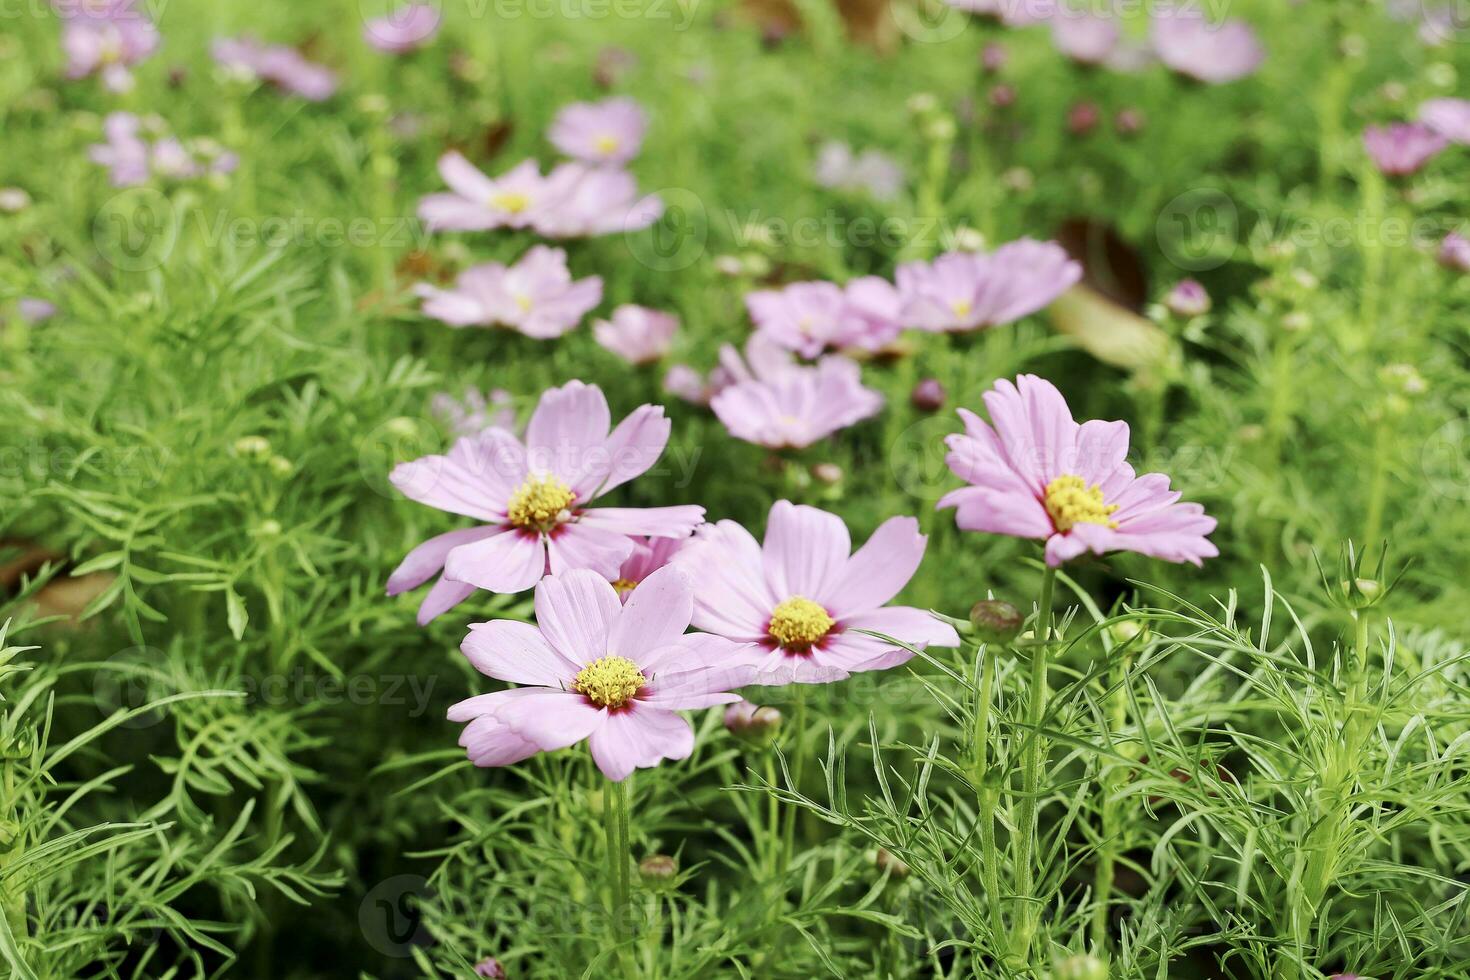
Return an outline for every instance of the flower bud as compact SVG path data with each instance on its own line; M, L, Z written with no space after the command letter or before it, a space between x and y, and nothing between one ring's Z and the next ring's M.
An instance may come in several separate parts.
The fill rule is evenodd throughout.
M1088 954L1077 954L1058 961L1052 970L1052 980L1108 980L1109 971L1106 963L1098 957Z
M1203 315L1211 309L1212 302L1210 296L1199 282L1193 279L1185 279L1177 283L1165 298L1165 305L1173 315L1185 318L1190 318Z
M875 864L879 871L888 873L892 878L901 879L908 877L910 873L910 868L908 864L895 856L886 849L879 847L875 857Z
M475 976L483 978L491 978L491 980L507 980L508 976L501 964L494 957L488 957L475 964L474 969Z
M729 706L724 715L724 725L731 734L753 744L766 744L773 740L782 722L781 712L773 706L758 706L746 700L742 700Z
M934 412L942 408L946 400L947 394L945 389L937 379L927 378L918 382L912 390L910 398L911 403L915 409L926 412Z
M938 104L937 97L931 93L916 93L907 99L906 106L909 113L916 116L926 115L936 111Z
M259 435L243 436L235 442L233 448L236 455L244 457L261 458L267 457L271 450L271 445L268 439Z
M669 884L678 875L678 864L674 857L663 854L655 854L643 859L638 866L638 872L641 880L650 887L659 887Z
M1004 108L1015 104L1017 92L1013 86L1006 84L1000 84L989 90L988 101L994 108Z
M1146 124L1146 118L1141 110L1131 107L1120 110L1115 117L1114 124L1119 133L1123 135L1135 135L1143 130Z
M983 48L980 57L982 69L987 73L997 73L1003 69L1008 61L1008 53L1006 48L998 42L989 42Z
M821 483L829 486L838 484L842 481L844 474L843 470L838 464L830 462L818 462L811 467L811 473L814 479Z
M1019 635L1024 621L1024 616L1013 604L1004 601L990 599L976 603L971 609L970 620L975 637L985 643L1000 644L1009 644Z
M1073 105L1069 110L1067 116L1067 128L1073 135L1082 136L1089 134L1099 123L1101 113L1096 103L1089 101L1081 101Z
M5 187L0 189L0 210L9 213L18 213L27 209L31 204L31 198L25 190L17 187Z

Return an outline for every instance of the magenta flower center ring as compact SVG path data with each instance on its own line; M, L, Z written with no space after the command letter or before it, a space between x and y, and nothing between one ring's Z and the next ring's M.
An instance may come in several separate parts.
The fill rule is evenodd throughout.
M631 660L613 655L608 655L597 659L580 670L574 680L575 690L597 706L612 709L624 707L647 683L647 678Z
M547 532L570 518L570 509L575 500L575 494L564 482L553 476L537 477L532 475L511 495L507 509L508 520L515 527Z
M1054 479L1046 486L1044 504L1058 532L1065 533L1078 523L1100 524L1116 530L1118 523L1109 518L1118 508L1117 504L1105 504L1100 485L1087 486L1082 477L1070 474L1065 474Z
M835 621L820 604L801 596L793 596L778 604L773 610L767 630L783 649L793 651L806 651L823 639L835 625Z

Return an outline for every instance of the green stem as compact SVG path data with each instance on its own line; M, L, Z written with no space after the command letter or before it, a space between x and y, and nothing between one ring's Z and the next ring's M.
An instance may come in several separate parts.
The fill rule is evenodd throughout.
M1099 776L1099 787L1101 796L1099 852L1094 885L1094 905L1092 925L1092 943L1099 956L1106 947L1109 936L1109 914L1118 850L1116 839L1121 830L1118 819L1116 797L1119 767L1105 762ZM1108 741L1110 745L1116 745L1116 736L1127 726L1127 702L1122 692L1127 680L1131 657L1124 653L1119 659L1111 686L1118 688L1107 700Z
M1052 639L1053 599L1056 571L1049 565L1043 573L1035 632L1038 639L1033 653L1026 719L1028 729L1023 766L1023 784L1020 817L1016 830L1013 868L1018 880L1018 897L1022 904L1012 944L1012 956L1028 962L1031 943L1038 926L1040 911L1035 893L1035 875L1033 857L1037 849L1039 798L1046 749L1040 731L1047 703L1048 691L1048 656Z
M14 762L8 758L3 762L3 777L4 797L0 812L6 815L0 828L12 835L11 839L0 844L0 871L20 860L24 853L23 831L18 822L19 808L15 795ZM0 902L11 933L17 942L28 936L27 897L19 882L13 879L5 884L0 892Z
M629 953L627 919L631 890L631 856L629 836L628 797L626 782L609 782L605 793L604 811L613 938L618 950L618 958L629 978L636 976Z
M993 934L997 943L1006 935L999 882L999 852L996 841L995 812L997 797L995 780L989 777L989 721L993 698L996 658L987 647L981 646L977 652L981 659L981 675L975 710L973 760L974 782L979 794L979 824L982 848L982 876L987 901L990 907Z
M774 880L780 869L782 848L782 831L780 821L780 803L775 791L777 784L774 750L768 744L764 762L765 780L769 788L767 796L767 813L765 831L765 863L770 875Z
M791 787L794 792L800 792L804 776L806 754L802 743L805 732L807 709L807 696L805 686L798 684L796 688L796 702L793 721L793 737L790 744L794 754L791 766ZM787 807L782 864L780 869L783 876L795 856L795 843L796 825L800 812L799 807L792 805Z
M1389 426L1386 417L1380 417L1375 427L1374 438L1374 463L1370 480L1364 541L1366 547L1380 540L1387 493L1388 461L1392 450Z

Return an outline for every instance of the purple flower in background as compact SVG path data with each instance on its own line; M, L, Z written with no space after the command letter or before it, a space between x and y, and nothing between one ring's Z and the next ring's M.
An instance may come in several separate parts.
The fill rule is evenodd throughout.
M141 137L141 120L133 113L113 112L106 117L102 126L105 142L88 147L88 156L94 163L108 168L111 182L115 187L126 187L143 183L149 178L149 145Z
M1448 140L1461 145L1470 144L1470 101L1457 98L1439 98L1426 101L1419 107L1419 122Z
M713 392L703 376L695 369L687 364L674 364L667 370L662 383L662 390L688 403L706 407Z
M470 267L459 275L453 289L447 290L420 283L413 291L424 300L422 312L453 327L504 325L534 339L548 339L561 336L577 326L583 316L602 300L602 280L597 275L573 281L563 250L537 244L512 266L491 262Z
M1190 317L1201 316L1211 309L1211 297L1198 281L1191 279L1185 279L1176 284L1166 297L1164 301L1166 308L1176 315L1182 317Z
M635 100L625 97L616 97L593 103L574 103L560 110L550 128L549 139L556 148L572 158L587 163L620 166L636 157L641 147L647 124L645 113Z
M532 228L540 234L550 238L580 238L637 231L653 224L663 214L663 203L655 193L640 197L635 179L625 171L576 163L564 163L553 169L546 179L547 205L533 216Z
M847 306L842 289L831 282L795 282L777 290L761 290L748 294L745 298L747 309L759 332L777 344L806 358L814 358L829 346L836 346L844 331Z
M445 392L435 393L430 402L430 411L444 422L455 437L475 436L488 428L500 428L514 433L516 429L516 414L510 393L502 389L494 389L487 395L470 386L459 399Z
M906 178L903 168L890 157L876 150L871 149L855 155L849 145L839 141L827 141L820 149L814 171L814 178L819 185L827 188L856 193L865 193L879 201L893 200L902 191Z
M430 4L414 3L397 8L387 15L367 20L364 29L364 39L371 46L386 53L401 54L416 50L430 42L438 32L441 21L440 11Z
M503 227L523 228L532 224L546 207L551 196L547 178L542 176L536 161L527 159L499 178L488 177L457 152L449 152L438 160L438 170L451 192L427 195L419 203L418 214L430 230L481 231Z
M1234 20L1213 24L1197 13L1171 9L1159 13L1152 21L1152 42L1160 60L1174 72L1210 84L1221 84L1245 77L1255 72L1264 59L1265 53L1253 29L1244 21Z
M1100 65L1105 63L1112 55L1119 42L1121 34L1117 23L1109 18L1081 11L1063 11L1052 19L1052 35L1054 43L1058 50L1072 60L1085 65Z
M1420 123L1394 123L1381 127L1371 126L1366 128L1363 135L1364 145L1370 157L1381 172L1389 176L1406 176L1415 173L1448 145L1448 140L1437 132Z
M135 0L91 0L87 2L52 4L63 18L62 46L68 60L66 75L73 80L98 73L107 89L118 93L132 88L133 80L129 67L147 58L156 50L160 42L159 32L147 13L137 7Z
M507 980L507 975L500 963L493 957L488 957L476 963L474 967L475 975L482 978L491 978L491 980Z
M267 81L283 91L301 96L309 101L323 101L335 93L338 84L336 76L330 69L305 59L296 49L282 45L266 46L253 37L244 36L236 39L217 39L211 49L216 62L227 70L247 78Z
M843 290L846 309L843 320L843 326L838 338L838 345L869 351L881 350L896 340L902 330L903 299L893 284L878 276L863 276L849 281Z
M1470 272L1470 241L1456 232L1450 232L1445 237L1441 244L1438 254L1438 262L1446 268L1462 272Z
M49 301L36 297L25 296L19 298L16 305L17 311L21 319L32 325L41 323L54 317L58 311L57 306Z
M824 358L815 366L790 366L768 380L742 380L725 387L710 400L711 408L733 437L769 448L803 448L877 413L885 403L882 394L862 386L859 365L845 357L833 355Z
M896 272L897 286L904 301L904 324L932 332L964 332L1008 323L1042 309L1081 279L1082 269L1058 244L1023 239L1006 244L989 254L954 252L943 254L931 262L914 262L901 265Z
M672 314L632 304L624 304L615 309L610 320L596 320L593 325L593 337L599 345L634 365L649 364L657 361L668 352L679 325L678 318Z

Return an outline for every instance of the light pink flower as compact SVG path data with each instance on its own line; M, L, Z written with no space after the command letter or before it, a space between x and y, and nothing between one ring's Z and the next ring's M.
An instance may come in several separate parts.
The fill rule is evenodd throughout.
M848 144L838 141L827 141L820 149L814 171L815 181L822 187L856 193L865 193L878 201L890 201L899 195L907 178L903 168L890 157L879 151L870 149L856 155Z
M499 178L489 178L456 151L442 155L438 162L439 173L450 188L450 192L427 195L419 203L418 214L430 230L481 231L504 227L523 228L530 226L548 205L553 193L535 161L527 159Z
M58 308L54 303L38 297L22 296L17 300L16 305L17 312L22 320L33 325L42 323L52 318L59 312Z
M125 187L144 183L150 175L150 152L148 143L141 137L141 121L135 114L124 112L112 112L103 121L103 131L105 142L88 147L89 158L95 163L108 168L111 184L116 187Z
M686 537L701 520L704 508L692 505L649 508L590 507L598 498L647 471L663 453L671 428L660 406L641 405L611 432L608 402L598 387L574 381L544 393L528 424L524 442L506 430L493 428L457 441L447 455L429 456L396 466L389 479L406 497L443 511L483 521L481 525L438 535L411 551L388 580L389 596L418 587L443 569L444 575L427 595L418 613L423 624L467 598L476 587L499 593L516 593L532 587L544 574L586 567L611 582L635 547L633 536Z
M635 365L653 363L667 354L679 325L678 318L672 314L632 304L624 304L615 309L610 320L596 320L593 325L594 338L600 346Z
M243 36L235 39L223 38L215 41L211 51L215 61L227 70L246 78L263 80L286 92L315 102L324 101L336 92L338 82L335 73L326 67L307 60L294 48L283 45L264 45L253 37Z
M849 281L843 289L846 313L838 340L839 346L877 352L887 347L897 339L903 328L903 298L893 284L878 276L863 276Z
M1238 20L1210 23L1201 14L1180 8L1162 11L1152 19L1151 40L1161 61L1172 71L1209 84L1228 83L1256 72L1266 55L1253 29L1246 22Z
M647 124L645 113L635 100L625 97L616 97L593 103L573 103L560 110L550 128L549 139L556 148L574 159L593 164L623 165L637 156L644 138Z
M747 338L743 353L730 344L723 344L718 352L719 365L711 373L710 382L716 393L736 383L757 381L771 383L791 374L810 369L798 366L793 354L763 333L756 333Z
M910 660L912 652L858 631L874 631L915 647L959 645L954 629L921 609L887 605L912 578L922 560L927 540L912 517L893 517L882 524L863 547L853 554L847 526L834 514L782 500L771 507L763 544L732 520L704 526L673 561L697 582L694 618L696 628L747 644L740 661L758 668L760 684L819 683L844 679L852 672L889 668Z
M563 163L553 169L546 179L548 204L535 214L532 222L535 232L550 238L579 238L632 232L651 226L663 213L663 202L655 193L640 197L635 179L627 172L607 167L595 167L577 163Z
M1470 272L1470 241L1456 232L1449 232L1443 240L1438 255L1438 261L1443 267L1463 272Z
M984 397L994 427L967 410L959 410L966 432L947 437L949 469L970 485L946 494L938 508L957 507L956 524L963 529L1045 540L1045 559L1053 568L1088 551L1099 554L1126 549L1169 561L1195 563L1219 553L1207 537L1217 524L1198 504L1180 503L1165 474L1136 475L1126 460L1130 431L1123 421L1075 423L1061 393L1049 382L1033 375L1021 375L1015 383L1002 379Z
M833 283L817 281L792 283L780 289L755 291L746 295L745 301L748 312L759 333L777 344L806 358L814 358L828 347L835 346L844 332L848 308L842 289Z
M1070 59L1085 65L1100 65L1106 63L1113 54L1121 38L1120 28L1113 19L1082 11L1061 11L1052 20L1052 33L1053 41L1058 50Z
M487 396L475 387L468 387L459 399L445 392L435 393L430 402L430 411L445 423L455 437L476 436L485 429L495 427L516 433L516 415L511 394L503 389L493 389Z
M711 409L734 437L769 448L803 448L879 412L885 403L882 394L862 386L859 365L843 356L830 355L813 366L791 366L772 379L738 381L723 388L710 399Z
M135 0L89 0L89 2L53 4L63 17L62 46L68 60L66 75L73 80L98 73L107 89L117 92L129 91L134 83L129 69L155 52L160 42L159 32L147 12L139 8Z
M1449 144L1446 138L1427 126L1417 123L1394 123L1384 127L1370 126L1365 129L1363 137L1364 145L1370 157L1381 172L1389 176L1406 176L1415 173Z
M1194 317L1203 315L1211 309L1211 298L1206 290L1196 279L1184 279L1177 283L1165 297L1164 303L1168 310L1178 316L1185 317Z
M687 364L674 364L666 371L662 384L662 390L688 403L706 407L713 392L703 376L699 371Z
M573 281L564 250L537 244L511 267L493 261L468 268L457 277L454 289L444 290L426 283L415 286L415 294L424 300L423 313L455 327L501 325L538 340L559 337L576 327L583 317L602 300L602 280L597 275Z
M690 538L644 537L635 540L632 553L622 564L612 584L624 602L643 581L660 569L669 564L689 542Z
M896 272L897 287L904 303L904 324L934 332L964 332L1008 323L1042 309L1081 279L1082 269L1058 244L1023 239L1006 244L989 254L954 252L943 254L931 262L914 262L901 265Z
M474 967L475 975L482 978L491 978L491 980L507 980L507 975L500 963L493 957L488 957L476 963Z
M1419 121L1432 130L1454 143L1463 145L1470 144L1470 100L1455 98L1439 98L1426 101L1419 108Z
M666 567L652 574L623 603L609 582L585 568L556 573L540 581L535 594L536 626L504 619L472 625L460 649L475 668L490 677L524 686L463 700L449 708L448 720L467 723L459 741L477 766L508 766L542 751L555 751L586 740L596 765L606 778L620 782L635 770L689 757L694 745L694 731L679 712L739 701L731 691L755 679L741 644L711 634L686 633L694 613L693 588L678 568Z
M386 15L368 20L364 27L364 38L369 45L386 53L400 54L411 52L429 43L438 32L441 20L440 12L435 6L425 3L412 3L397 8Z

